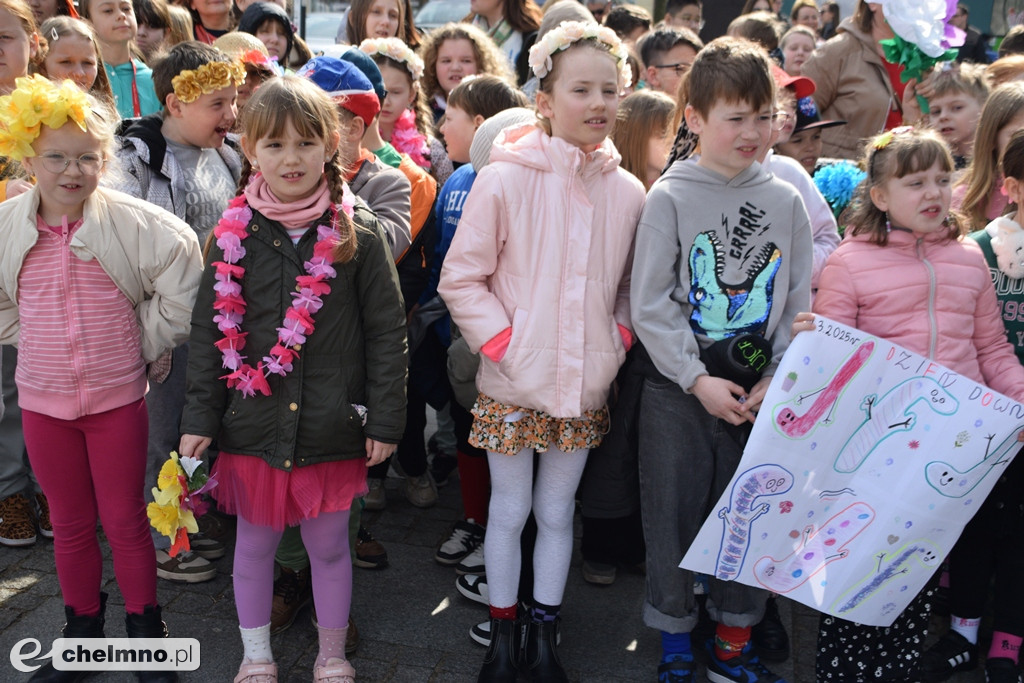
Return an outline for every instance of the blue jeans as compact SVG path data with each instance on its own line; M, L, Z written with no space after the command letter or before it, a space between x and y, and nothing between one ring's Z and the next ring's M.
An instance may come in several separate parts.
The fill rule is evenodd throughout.
M642 619L648 626L671 633L691 632L697 621L693 572L677 567L736 470L750 431L750 424L735 426L710 416L695 396L685 393L676 383L646 378L642 387L639 429L639 458L641 501L646 553L646 593ZM734 582L710 578L708 610L714 620L728 626L740 627L756 625L763 618L767 591Z

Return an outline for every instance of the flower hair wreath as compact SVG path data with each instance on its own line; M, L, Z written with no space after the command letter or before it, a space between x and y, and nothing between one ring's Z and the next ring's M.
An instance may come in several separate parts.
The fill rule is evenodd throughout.
M610 47L609 53L616 59L620 74L620 79L626 88L632 83L632 75L628 60L628 51L613 30L593 22L565 21L538 40L530 50L528 64L538 79L544 78L552 69L552 55L567 48L576 41L593 39Z
M39 135L43 124L52 129L59 129L69 120L75 122L83 132L87 130L87 119L91 112L89 97L68 79L57 85L39 74L28 77L15 78L16 89L9 95L0 97L0 155L18 161L36 155L31 145Z
M414 81L418 81L422 76L424 68L424 61L399 38L368 38L359 43L359 50L371 56L379 54L392 59L403 64L412 76Z
M172 79L171 84L174 93L181 102L187 104L193 102L203 95L211 93L233 85L236 87L244 84L246 76L244 68L240 61L236 60L230 62L222 61L212 61L202 65L196 69L182 71Z

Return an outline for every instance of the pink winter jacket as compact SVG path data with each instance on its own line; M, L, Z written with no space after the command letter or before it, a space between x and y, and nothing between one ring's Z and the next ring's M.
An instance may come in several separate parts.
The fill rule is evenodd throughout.
M988 267L978 245L971 239L947 240L936 234L918 239L908 231L894 230L889 235L888 245L883 247L870 242L867 235L853 235L848 230L847 237L828 260L822 273L813 311L829 318L891 341L940 363L968 378L986 385L1024 403L1024 370L1007 339Z
M589 155L559 138L552 138L532 124L502 131L491 150L491 162L480 172L467 199L462 218L443 266L438 290L473 352L511 326L509 348L498 363L482 356L476 382L479 391L497 401L539 410L556 417L574 417L605 405L610 386L626 354L617 324L630 328L629 279L634 234L645 197L641 182L619 167L620 157L610 140Z

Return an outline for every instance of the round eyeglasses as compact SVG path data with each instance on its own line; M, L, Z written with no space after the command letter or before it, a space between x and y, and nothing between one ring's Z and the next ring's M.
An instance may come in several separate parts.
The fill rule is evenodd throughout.
M87 176L94 176L99 173L106 160L103 156L93 153L86 153L76 158L67 156L59 152L48 152L39 156L40 162L44 169L51 173L58 174L64 173L72 162L76 164L78 171Z

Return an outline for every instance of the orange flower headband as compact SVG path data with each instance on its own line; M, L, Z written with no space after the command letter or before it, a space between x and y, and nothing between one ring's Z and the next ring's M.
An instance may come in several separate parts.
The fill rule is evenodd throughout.
M187 104L193 102L202 95L211 93L233 85L236 87L244 84L246 76L244 68L240 62L236 60L231 62L217 61L211 61L193 70L184 70L172 79L172 86L174 93L181 102Z

